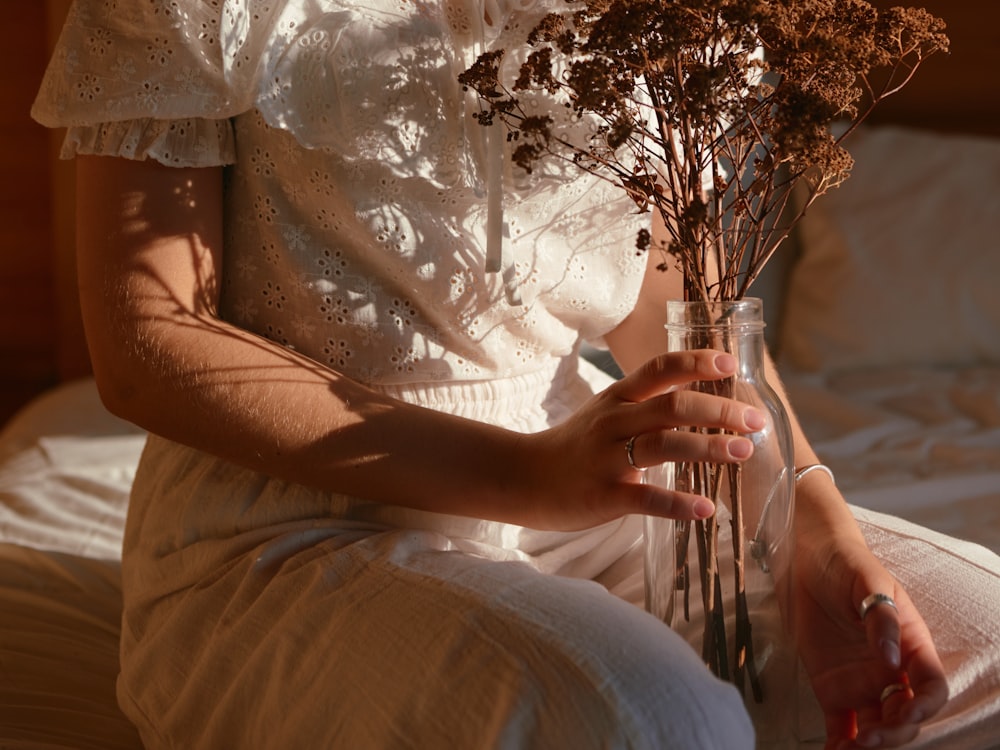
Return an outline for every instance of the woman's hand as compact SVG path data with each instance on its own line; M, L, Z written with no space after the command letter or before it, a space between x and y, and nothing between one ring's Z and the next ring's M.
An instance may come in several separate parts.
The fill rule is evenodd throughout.
M859 533L818 533L808 528L798 533L792 595L792 608L802 658L825 717L828 750L863 747L899 747L917 736L920 723L938 712L947 700L948 689L941 663L925 623L905 591L869 550ZM885 594L895 602L895 607L883 602L869 607L862 621L859 608L863 600L872 593Z
M720 432L747 433L763 428L765 417L756 409L731 399L682 389L691 382L723 379L735 373L736 362L731 355L705 350L658 355L594 397L567 421L547 431L524 437L522 446L525 465L527 524L538 528L585 528L628 514L645 514L683 519L699 519L711 515L715 506L706 498L644 483L641 469L669 461L736 462L750 457L753 447L750 439ZM692 427L719 428L720 434L697 434L682 428Z

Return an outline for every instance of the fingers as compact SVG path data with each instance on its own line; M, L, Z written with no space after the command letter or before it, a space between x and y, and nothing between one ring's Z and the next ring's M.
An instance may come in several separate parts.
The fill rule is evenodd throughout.
M910 721L907 717L907 708L912 700L913 695L904 672L897 682L890 683L884 688L878 704L867 707L858 712L858 732L855 742L858 747L897 747L910 742L919 734L919 723Z
M902 715L905 720L915 723L921 722L937 713L948 700L949 690L942 665L936 651L932 649L922 649L913 655L907 665L912 698L902 710Z
M894 603L883 602L871 605L864 614L863 619L869 644L876 652L880 654L886 666L891 669L899 669L901 661L900 644L900 637L901 631L898 611Z
M696 461L727 462L744 461L752 455L753 445L751 441L739 435L725 433L753 433L766 426L766 417L761 411L737 400L691 391L674 391L628 407L617 412L608 426L610 432L618 441L633 438L632 457L636 466L649 467L668 461ZM690 427L706 428L720 431L715 433L695 432L684 429Z
M942 663L929 635L924 631L917 646L908 652L904 649L903 667L908 689L902 702L894 702L900 720L917 724L934 715L944 706L948 699L949 690Z
M858 731L855 743L861 747L896 747L912 741L919 734L919 725L904 718L903 708L908 705L913 696L906 674L902 673L895 682L889 683L883 688L877 704L870 705L858 711Z
M907 744L917 737L919 733L919 725L903 721L897 717L890 720L883 713L882 709L872 709L875 715L869 720L868 711L859 712L859 731L855 741L855 746L865 748L882 748L897 747Z
M896 601L890 604L876 597L862 617L869 645L878 656L888 677L877 700L858 712L858 734L855 741L859 747L898 747L911 741L918 735L920 723L940 710L948 699L948 687L940 659L921 620L912 618L913 606L905 592L890 581L882 583L883 588L874 590L891 592Z
M826 715L826 722L827 742L824 750L841 750L849 746L849 741L857 735L857 717L853 709Z
M910 742L919 734L921 721L939 711L947 700L948 690L945 678L930 665L919 666L913 662L907 666L907 671L900 673L897 680L886 684L878 700L857 712L857 735L849 747L900 747ZM931 666L929 671L934 675L928 679L911 676L922 672L927 666Z
M905 714L913 695L903 674L898 683L889 683L883 691L884 700L879 700L854 711L827 717L828 748L847 749L900 747L912 741L919 733L919 723L910 721Z
M736 371L737 362L732 355L712 350L694 350L664 354L650 360L618 382L615 387L619 397L627 401L640 402L676 387L700 380L717 380L733 375Z
M651 466L670 460L738 461L748 458L752 452L751 442L732 436L714 436L706 442L704 435L699 438L670 433L673 428L706 428L744 434L759 431L767 425L767 418L763 412L735 399L689 390L676 390L678 386L697 380L719 379L731 375L736 365L733 356L709 350L668 354L654 359L609 389L610 396L626 403L611 415L606 425L610 437L615 440L635 439L633 456L639 466Z
M623 489L622 501L629 508L627 512L682 520L702 520L712 515L716 509L713 503L703 496L665 489L650 484L637 484Z
M885 667L897 673L901 670L908 685L904 707L905 720L918 722L938 711L947 700L948 689L944 674L943 666L924 625L920 622L911 624L908 639L911 645L902 645L905 615L914 609L913 605L905 591L891 583L884 584L884 590L893 591L897 601L892 604L884 603L875 604L868 609L863 618L868 643L881 657Z
M745 460L753 454L753 444L749 439L739 436L719 434L708 435L686 431L662 430L636 435L632 445L632 460L637 467L650 467L669 461L726 463Z
M911 741L919 734L919 724L909 721L905 715L905 709L913 695L903 673L898 681L886 683L881 695L876 695L856 710L844 710L826 714L827 748L835 748L839 750L882 747L898 747Z
M696 520L708 517L714 512L714 505L703 497L671 490L640 480L641 474L633 471L672 462L696 462L729 463L745 460L753 454L753 443L741 434L758 431L766 426L767 418L763 412L736 399L679 388L695 381L720 380L736 373L736 359L730 355L712 349L670 353L656 357L605 390L595 401L586 433L600 437L601 450L597 466L604 467L613 489L602 492L604 508L593 513L639 513L685 520Z
M766 417L760 410L735 399L693 391L672 391L652 398L642 404L629 409L626 417L630 428L639 432L667 427L685 427L694 426L725 429L743 433L753 432L766 427Z

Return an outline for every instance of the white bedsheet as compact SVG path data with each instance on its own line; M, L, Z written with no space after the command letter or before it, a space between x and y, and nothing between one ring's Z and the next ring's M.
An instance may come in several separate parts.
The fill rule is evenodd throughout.
M837 374L786 376L785 383L799 418L822 459L835 471L837 482L849 500L856 505L896 515L940 532L979 543L1000 554L1000 367L936 368L906 367Z
M130 487L146 435L136 427L112 416L101 406L93 380L86 379L51 390L20 412L0 432L0 541L98 559L120 560L122 532Z

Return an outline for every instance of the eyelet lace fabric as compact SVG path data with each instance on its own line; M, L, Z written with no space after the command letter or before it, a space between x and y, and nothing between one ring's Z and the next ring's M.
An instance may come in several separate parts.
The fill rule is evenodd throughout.
M505 267L497 274L486 273L486 130L470 117L479 104L456 80L481 52L501 46L511 51L512 66L531 26L552 7L545 2L492 0L483 7L460 0L130 0L79 0L73 7L32 114L45 125L70 127L63 154L94 153L153 159L176 166L230 165L227 239L222 310L227 319L370 384L507 378L549 367L548 361L572 353L580 338L597 339L632 309L645 260L633 248L640 222L617 187L553 162L529 177L506 164L504 173ZM523 304L513 304L505 288L515 287Z

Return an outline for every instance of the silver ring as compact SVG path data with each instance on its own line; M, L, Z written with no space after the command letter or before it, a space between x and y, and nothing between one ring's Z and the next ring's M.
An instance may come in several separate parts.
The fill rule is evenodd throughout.
M896 682L888 685L883 689L880 695L880 702L884 703L894 694L907 690L908 686L902 682Z
M642 472L646 471L646 467L641 467L636 464L634 458L634 444L637 436L633 436L626 442L626 456L628 464L633 469Z
M893 599L886 594L878 593L872 593L863 599L858 609L859 616L863 620L870 609L877 605L884 604L896 609L896 605Z

